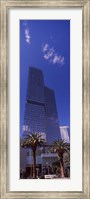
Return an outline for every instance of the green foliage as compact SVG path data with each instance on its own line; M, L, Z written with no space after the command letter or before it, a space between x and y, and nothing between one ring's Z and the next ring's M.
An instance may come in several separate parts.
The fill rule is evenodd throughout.
M41 138L41 134L39 133L33 132L35 133L29 134L27 134L26 137L20 140L20 146L26 148L31 148L32 149L33 157L33 178L36 178L36 150L39 145L40 147L44 145L45 140Z
M45 141L43 141L45 140L41 138L41 134L39 133L33 132L35 133L27 134L26 137L20 140L20 146L24 148L30 148L34 150L36 150L36 149L39 145L40 147L43 146Z
M65 144L64 140L57 140L55 141L54 141L53 145L50 150L52 152L57 152L59 157L62 157L65 152L69 153L70 155L70 147L66 142Z
M58 170L59 168L60 167L60 173L61 177L69 177L70 175L70 146L69 144L64 142L64 140L57 140L55 141L54 141L53 145L50 150L51 152L55 152L57 153L59 158L60 158L59 162L52 163L54 164L52 165L54 170L55 170L56 166ZM59 165L60 162L60 166Z

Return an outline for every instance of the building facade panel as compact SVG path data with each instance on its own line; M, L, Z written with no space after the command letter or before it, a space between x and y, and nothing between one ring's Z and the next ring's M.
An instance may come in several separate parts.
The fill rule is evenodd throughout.
M46 127L47 141L50 143L58 139L60 139L59 123L58 118L56 104L54 92L53 90L47 87L44 88L45 92L45 101L46 117Z
M46 141L51 144L54 141L60 138L60 134L58 118L56 104L54 91L51 89L45 86L44 81L43 75L42 71L36 68L30 67L29 70L28 79L27 92L25 106L24 119L23 128L23 132L30 132L28 133L38 132L46 134Z
M27 94L26 98L33 101L38 102L44 103L44 82L43 75L42 71L33 67L29 67L28 82L27 90Z
M60 135L62 139L63 141L64 139L64 142L70 143L70 130L69 126L60 126Z
M27 91L25 107L24 119L23 130L25 132L33 133L35 132L39 133L39 132L43 134L44 133L46 132L46 120L45 111L44 94L44 83L42 71L41 71L38 69L31 67L29 69L28 80Z

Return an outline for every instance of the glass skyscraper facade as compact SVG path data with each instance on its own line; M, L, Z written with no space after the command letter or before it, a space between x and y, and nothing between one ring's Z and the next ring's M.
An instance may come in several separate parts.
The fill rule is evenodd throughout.
M60 138L60 134L59 127L58 119L56 105L54 91L44 85L44 79L42 71L38 69L33 67L29 67L28 80L27 90L25 106L24 118L23 131L23 132L30 133L37 132L41 133L44 138L45 136L46 141L49 143L50 143L55 140Z
M35 132L44 134L46 131L46 124L45 111L44 94L44 85L43 76L42 72L38 69L31 67L29 68L28 79L27 92L25 106L24 120L23 131L26 132L32 133Z
M60 134L59 125L57 111L55 97L54 91L51 89L45 86L44 90L45 92L45 102L46 118L46 130L47 140L49 143L56 140L56 139L60 139Z
M34 102L36 102L44 104L44 80L42 71L33 67L29 67L28 80L27 90L27 94L26 98Z

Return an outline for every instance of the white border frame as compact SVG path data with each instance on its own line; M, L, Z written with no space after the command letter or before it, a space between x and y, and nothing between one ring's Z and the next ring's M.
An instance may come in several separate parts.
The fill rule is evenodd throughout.
M15 9L9 11L9 49L9 64L10 70L9 79L10 77L9 86L9 93L10 91L9 100L10 111L9 124L10 127L9 140L10 145L9 150L9 163L10 161L9 168L9 187L10 191L67 191L82 191L82 9L68 9L54 10L56 9L48 10L40 10L32 9L25 12L24 9L20 10ZM71 106L70 105L71 112L70 116L71 116L71 169L71 176L70 180L62 179L64 180L51 180L53 181L47 180L19 180L19 162L17 159L19 152L18 153L19 145L19 141L18 137L19 133L19 75L20 71L19 66L19 33L18 35L19 27L19 19L37 19L36 15L40 19L53 19L53 15L55 19L71 19L71 44L70 48L71 52L71 60L70 58L71 66L71 70L70 68L71 73L70 80ZM76 147L79 153L76 155ZM12 171L15 167L15 172ZM14 101L14 106L12 105ZM77 136L78 129L79 132Z

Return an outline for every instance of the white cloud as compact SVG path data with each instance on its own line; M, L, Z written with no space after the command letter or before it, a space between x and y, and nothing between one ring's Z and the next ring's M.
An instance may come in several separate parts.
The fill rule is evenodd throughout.
M46 54L42 57L44 57L44 59L48 60L49 58L48 54Z
M60 55L55 55L52 60L52 63L55 64L57 63L63 65L64 63L64 57L63 57Z
M60 61L63 65L65 60L63 56Z
M51 57L53 56L55 51L53 47L51 48L50 48L48 52L50 58Z
M52 60L53 64L58 63L60 62L61 56L55 55L54 56Z
M50 46L47 42L46 44L44 44L42 49L43 55L43 57L44 59L49 61L49 63L56 64L58 64L63 65L65 60L64 58L65 57L61 55L56 53L55 49L53 48L55 47L50 48Z
M31 40L30 42L31 38L29 28L26 28L25 31L25 38L26 44L27 42L30 46Z
M46 43L43 47L42 51L45 52L48 50L49 45Z
M54 48L48 48L47 52L44 53L44 59L48 59L47 60L53 57L55 51Z

